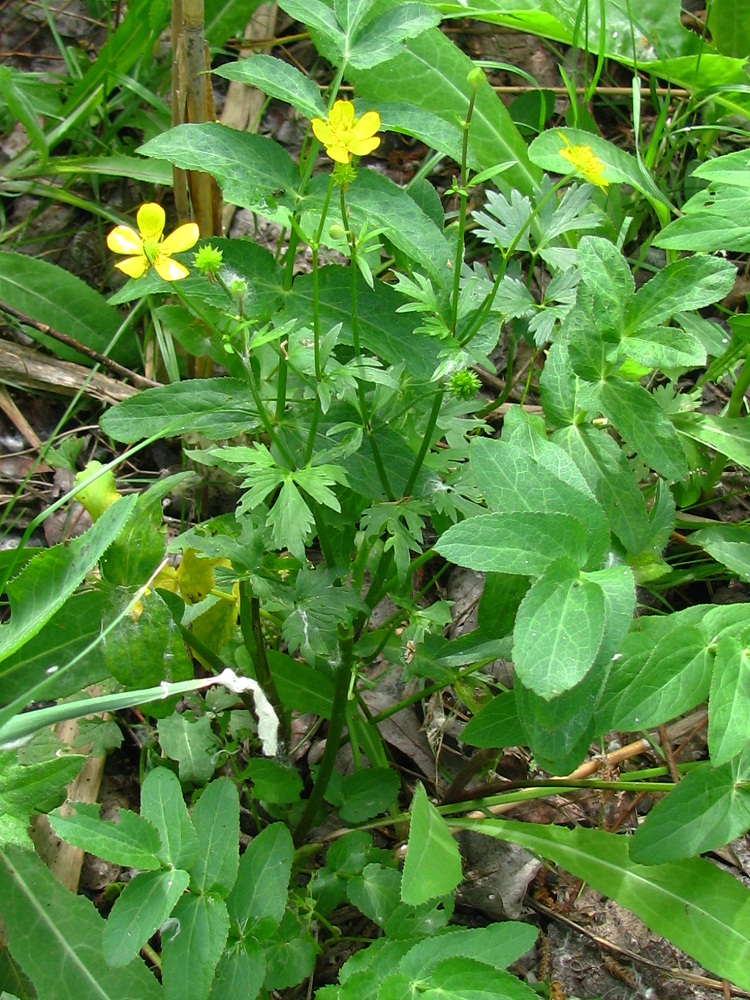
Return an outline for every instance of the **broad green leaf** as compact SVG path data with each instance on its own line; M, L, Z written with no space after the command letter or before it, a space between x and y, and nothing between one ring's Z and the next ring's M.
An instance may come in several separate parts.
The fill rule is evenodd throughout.
M105 661L112 676L128 689L149 688L166 681L171 682L191 679L195 672L178 628L168 607L158 591L154 591L143 598L141 615L135 620L126 613L117 628L108 636L104 651ZM133 597L133 589L118 587L111 590L111 603L114 608L124 612ZM149 706L152 715L161 716L171 711L169 703Z
M10 846L0 851L0 916L7 929L10 952L32 981L40 1000L135 1000L156 1000L164 995L156 980L139 958L123 968L111 969L104 956L102 946L104 923L92 903L83 896L72 894L61 885L35 854Z
M617 429L625 441L649 467L667 480L681 481L687 473L687 461L678 436L668 417L650 393L640 385L617 378L610 378L599 385L598 400L601 410Z
M330 5L319 0L281 0L279 6L294 19L314 30L321 33L326 40L341 56L344 52L345 42L345 35Z
M445 286L452 278L450 269L455 251L435 224L404 190L381 174L370 170L361 170L356 180L347 190L346 203L351 216L352 227L356 230L367 221L370 227L383 228L384 234L395 246L423 268L441 286Z
M200 895L186 894L177 903L172 916L162 928L162 967L165 1000L206 1000L210 992L215 970L223 951L229 931L229 918L224 900L212 895Z
M299 802L303 788L302 780L297 770L286 766L275 759L255 758L250 761L242 773L242 777L252 781L252 793L255 798L265 803L284 804Z
M451 835L445 821L428 799L423 786L418 784L413 800L408 843L401 888L401 899L409 905L416 906L454 891L462 879L461 860L457 843Z
M744 750L750 742L750 649L733 636L725 635L718 641L714 661L709 702L708 744L712 764L715 768L726 763Z
M677 430L686 436L711 447L731 461L750 469L750 418L718 416L694 412L686 412L673 415L672 421Z
M429 381L435 369L439 348L435 339L413 332L416 322L412 314L396 314L395 310L404 302L404 298L384 282L377 282L371 290L362 278L357 278L358 322L362 347L390 365L404 364L406 371L421 381ZM331 328L338 323L343 323L339 342L348 345L352 344L351 321L351 277L349 269L332 265L321 269L319 276L319 307L321 328ZM293 287L286 300L286 315L296 317L305 325L311 326L313 315L313 292L311 275L302 275L295 280Z
M593 665L603 637L605 622L605 605L601 587L582 576L576 564L567 559L560 559L550 565L532 585L520 605L514 630L513 655L517 675L525 687L548 700L572 688L582 680Z
M192 783L199 786L209 781L216 767L215 757L216 743L211 730L211 720L205 715L195 719L188 714L174 714L165 718L159 719L157 724L160 745L167 757L178 762L180 780L185 783Z
M228 912L233 923L243 935L258 935L259 925L265 930L278 926L285 912L294 851L291 835L287 826L281 823L272 823L254 838L240 860L238 876L234 887L227 898Z
M518 716L526 735L520 745L528 745L539 765L552 774L566 775L576 768L588 753L591 741L595 734L594 725L594 713L605 675L605 669L597 663L578 685L550 700L543 698L517 680L514 689Z
M476 570L528 576L539 576L557 559L568 558L581 568L588 561L586 530L582 522L568 514L540 513L492 513L470 518L450 527L434 547L438 553L455 564L472 568Z
M651 530L644 498L625 455L611 435L596 429L589 424L572 424L553 434L554 442L560 444L576 463L591 490L604 510L612 530L618 537L630 554L638 554L649 545Z
M490 509L505 514L529 512L545 515L557 515L566 514L584 523L587 529L587 544L590 564L598 565L609 546L609 530L604 514L572 459L560 447L550 443L548 448L542 444L534 457L513 441L499 441L476 438L471 444L469 450L472 474Z
M636 292L627 314L627 329L630 336L640 330L652 328L681 312L705 307L725 297L733 286L737 273L730 261L706 256L694 256L674 261L658 272Z
M384 930L386 936L393 939L413 938L418 935L433 934L442 929L450 918L453 908L452 895L428 901L420 905L412 906L401 901L402 876L395 868L376 863L370 863L365 866L360 875L348 880L347 893L349 901Z
M13 843L28 850L32 850L32 842L28 832L30 815L35 806L49 800L53 796L64 797L65 786L75 779L86 759L80 755L69 755L42 762L23 765L17 763L15 751L1 751L0 756L0 847L7 843Z
M42 681L47 681L44 691L47 700L64 697L104 678L108 673L104 644L95 642L115 617L107 588L97 588L72 595L35 636L23 644L17 652L3 660L0 669L3 699L9 701L19 697ZM71 666L71 662L93 644L93 648L77 663Z
M413 977L419 977L433 968L440 962L454 956L472 959L497 969L504 969L523 955L533 946L538 934L537 929L527 924L509 921L502 923L494 923L485 927L452 929L444 933L415 944L398 963L399 970Z
M99 819L100 806L96 804L76 803L74 813L65 816L59 808L49 814L50 824L56 835L74 846L103 859L122 866L150 870L158 869L161 865L158 855L160 845L158 830L149 822L131 810L118 809L119 822L115 823Z
M615 330L624 330L626 312L633 297L635 288L633 276L629 266L620 250L610 241L600 237L584 236L579 243L577 260L581 273L581 281L592 291L598 321Z
M644 823L639 827L630 844L630 854L633 860L641 864L654 865L685 859L722 847L750 829L750 784L747 779L748 752L714 768L705 761L682 778L676 786L649 813Z
M625 355L639 364L651 369L667 370L671 369L701 367L706 363L706 350L696 336L676 327L654 327L647 330L642 330L624 340L620 346L620 355Z
M341 27L348 37L353 37L359 29L361 24L370 20L373 9L376 5L377 0L335 0L333 5L336 17Z
M564 175L571 173L571 163L560 154L567 146L562 136L566 138L571 146L588 146L596 157L604 164L603 178L612 183L624 183L633 187L647 198L655 208L668 209L672 206L655 184L647 171L635 158L598 135L575 128L567 127L545 131L534 140L529 147L529 157L533 163L545 170Z
M718 524L695 532L690 535L690 542L701 546L715 559L744 581L750 581L750 525Z
M631 626L636 608L636 587L633 571L629 565L613 565L606 568L582 574L584 578L600 588L604 599L605 623L603 639L597 653L597 663L604 665L609 664L612 657L616 655Z
M628 838L597 830L539 825L492 819L480 821L457 819L451 822L457 827L515 843L560 865L640 917L652 931L663 936L716 975L723 977L743 989L750 989L750 891L730 874L701 859L647 866L637 864L629 857Z
M370 69L398 55L404 48L403 43L406 39L416 37L430 28L434 28L440 23L440 14L422 3L402 2L381 13L366 24L362 30L355 35L354 43L348 50L348 63L357 69Z
M240 131L215 123L178 125L167 132L148 141L137 150L143 155L166 160L183 169L204 171L214 177L222 190L226 201L270 218L287 219L287 208L282 207L287 200L290 209L300 180L298 169L287 152L272 139Z
M341 793L344 799L338 806L339 815L347 823L361 823L384 812L397 801L400 785L398 774L392 768L366 768L344 778L341 784Z
M689 214L690 201L684 206L685 216L675 220L655 237L653 241L654 245L664 249L702 251L715 251L720 250L746 253L750 248L750 225L745 223L747 207L750 201L747 197L742 196L731 200L719 202L716 209L701 211L699 205L693 204L693 214Z
M750 56L750 8L741 0L713 0L709 10L707 23L713 45L724 55L742 58Z
M605 731L612 729L638 731L662 724L689 710L706 698L710 685L712 658L708 649L709 643L698 628L686 624L678 626L656 641L649 633L634 632L626 637L615 660L602 700L598 729Z
M286 708L304 712L312 712L325 718L330 718L334 687L331 678L306 664L293 659L287 655L270 649L267 654L272 675L283 704Z
M111 910L103 930L103 946L108 963L115 967L124 966L137 957L140 950L168 918L177 902L188 887L190 878L188 872L176 869L143 872L127 883Z
M714 192L717 184L733 187L746 188L750 187L750 180L747 173L747 168L750 163L750 150L743 149L710 160L700 164L696 169L696 176L714 182Z
M162 862L175 868L189 869L197 857L198 847L198 840L184 800L178 777L167 767L155 767L144 779L141 790L141 816L155 826L161 838L161 848L160 855Z
M218 893L224 897L230 892L236 880L239 860L239 801L236 787L228 778L218 777L205 788L192 811L191 819L198 838L198 854L191 870L191 886L201 893Z
M428 1000L441 1000L446 997L452 1000L534 1000L538 995L532 989L510 974L493 968L485 963L461 956L455 956L436 964L423 976L419 978L419 992ZM413 979L400 971L384 979L378 994L379 1000L400 1000L411 995L416 985Z
M315 963L315 957L318 950L301 915L289 910L285 915L280 926L271 936L265 944L264 951L267 965L264 986L266 990L279 990L296 985L312 973Z
M100 421L103 432L121 443L131 443L152 435L174 436L191 430L211 439L226 439L254 428L258 421L254 401L249 385L236 379L222 378L189 380L144 391L106 411Z
M523 745L526 737L518 718L514 691L507 691L495 697L472 718L461 733L461 740L471 746L479 747L499 748Z
M325 105L321 98L319 87L307 76L291 65L277 58L258 53L253 57L220 66L213 71L215 75L251 86L256 87L271 97L285 101L307 118L317 117L326 118Z
M359 96L372 102L376 109L379 101L409 103L442 119L454 132L456 139L451 148L435 147L441 152L452 155L461 148L462 131L460 123L465 119L472 91L466 77L475 64L449 39L435 27L406 42L404 52L371 70L352 70L346 74L356 86ZM490 87L482 87L477 91L468 142L468 163L476 171L510 161L514 164L503 176L503 181L525 193L532 193L540 173L529 164L525 143L506 108ZM430 140L415 130L416 138Z
M223 953L217 967L209 1000L256 1000L264 981L266 972L266 960L262 945L250 939L237 948Z
M19 650L23 644L39 632L72 594L92 569L126 524L135 504L136 495L118 500L80 537L46 550L37 555L7 587L11 613L10 621L0 626L0 663ZM0 723L6 721L0 712Z

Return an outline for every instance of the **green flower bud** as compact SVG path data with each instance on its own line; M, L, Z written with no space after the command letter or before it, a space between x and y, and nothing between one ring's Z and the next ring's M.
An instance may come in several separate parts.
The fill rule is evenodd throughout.
M248 292L248 284L244 279L236 278L229 284L229 290L231 295L235 300L240 301L244 299Z
M486 81L486 77L484 72L480 67L476 67L470 71L467 77L467 83L474 89L479 89Z
M462 370L453 374L449 380L448 387L450 394L459 399L468 401L475 397L481 386L480 380L474 372L467 370Z
M194 255L194 265L196 270L210 278L215 277L222 263L223 257L223 252L217 248L207 245L200 248Z
M328 231L329 237L333 240L343 240L346 236L346 230L339 224L334 223L330 226Z

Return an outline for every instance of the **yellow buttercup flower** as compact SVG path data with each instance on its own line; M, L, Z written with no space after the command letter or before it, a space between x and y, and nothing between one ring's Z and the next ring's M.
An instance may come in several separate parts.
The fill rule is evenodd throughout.
M610 183L603 176L605 166L599 158L595 155L590 147L586 145L572 145L563 132L558 132L566 146L558 150L561 156L571 163L578 174L589 183L606 190Z
M159 204L148 203L140 206L136 217L138 228L137 232L129 226L119 225L108 234L107 243L109 249L116 253L131 255L114 265L131 278L140 278L153 266L159 276L166 281L177 281L190 275L188 269L178 262L171 259L173 254L186 251L192 248L199 238L199 229L196 223L185 223L164 239L163 234L166 218L164 210Z
M336 162L346 164L351 162L352 155L360 156L368 154L378 147L381 140L375 134L380 127L380 116L374 111L367 112L359 119L355 118L354 105L348 101L336 101L333 106L326 121L316 118L311 119L312 130L316 138L325 145L327 155Z

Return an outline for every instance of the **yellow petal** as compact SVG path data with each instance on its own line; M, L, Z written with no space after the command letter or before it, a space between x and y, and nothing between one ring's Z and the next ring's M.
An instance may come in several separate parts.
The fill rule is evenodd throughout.
M167 255L175 253L183 252L192 248L199 238L200 234L198 225L194 223L188 223L179 227L164 240L159 247L160 253Z
M146 203L139 208L136 218L139 231L144 241L159 241L163 233L166 218L164 210L161 206L155 203Z
M115 266L131 278L139 278L143 276L149 268L149 264L145 256L140 256L136 257L131 257L116 263Z
M360 156L367 155L379 146L381 141L379 137L374 137L365 139L352 139L348 141L347 146L348 150L355 155Z
M164 257L160 255L155 259L154 266L157 273L164 281L175 281L183 279L189 275L189 270L178 262L168 257Z
M368 139L373 136L380 128L380 115L376 112L371 111L364 114L360 120L354 126L350 135L356 140Z
M116 253L127 254L135 254L142 253L143 247L143 241L139 234L129 226L119 225L108 234L107 239L107 245L109 249Z
M347 129L351 128L354 118L355 111L354 106L350 101L336 101L333 106L329 114L329 123L333 129Z
M351 161L351 155L347 147L342 143L337 143L339 144L328 146L326 150L327 155L336 162L344 164L349 164Z
M331 144L334 140L333 132L329 125L321 119L313 118L311 122L313 133L318 140L325 145Z

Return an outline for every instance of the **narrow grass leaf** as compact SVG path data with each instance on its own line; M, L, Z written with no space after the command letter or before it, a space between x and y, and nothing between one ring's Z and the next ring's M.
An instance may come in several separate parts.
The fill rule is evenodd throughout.
M597 830L565 828L492 819L487 821L453 820L453 826L518 844L560 865L634 913L654 932L665 937L713 973L726 979L743 989L750 989L750 891L730 874L701 859L694 859L651 866L638 865L629 857L629 838Z

